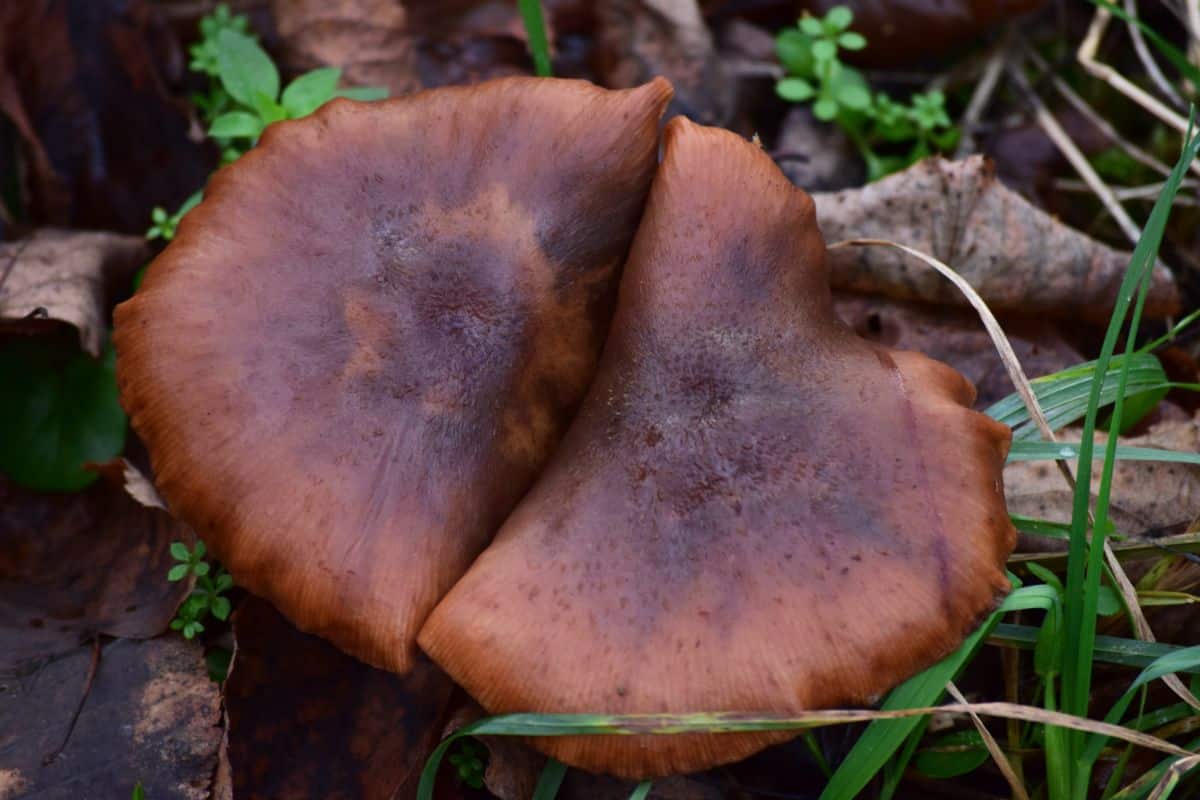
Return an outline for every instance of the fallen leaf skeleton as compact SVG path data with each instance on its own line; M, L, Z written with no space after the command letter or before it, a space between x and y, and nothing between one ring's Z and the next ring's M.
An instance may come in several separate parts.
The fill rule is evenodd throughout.
M792 186L763 151L730 132L673 119L659 141L658 120L671 92L664 80L616 93L575 81L516 78L371 104L335 101L308 119L271 126L258 148L217 176L133 298L117 309L115 338L122 398L152 457L158 486L174 512L191 524L242 585L272 601L291 621L369 663L399 672L410 670L418 645L490 711L645 713L707 711L787 712L869 702L952 651L1009 588L1002 568L1016 536L1005 511L1001 476L1010 430L969 409L975 390L957 371L917 354L862 341L833 312L823 243L809 196ZM743 757L797 732L541 738L534 745L568 764L634 778L695 770Z

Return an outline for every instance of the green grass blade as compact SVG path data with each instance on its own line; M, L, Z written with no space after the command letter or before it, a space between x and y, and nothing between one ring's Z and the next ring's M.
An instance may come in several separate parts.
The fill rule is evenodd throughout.
M518 0L520 12L527 34L530 53L534 62L536 74L541 77L550 77L552 73L549 45L544 20L543 12L540 0Z
M1084 417L1096 373L1096 361L1090 361L1032 380L1031 384L1052 429L1059 429ZM1171 385L1162 365L1154 354L1139 352L1130 357L1127 395L1134 394L1165 392ZM1027 409L1019 396L1014 392L989 407L984 413L1014 429L1014 440L1039 440L1040 432L1032 423ZM1115 401L1119 383L1119 369L1127 362L1124 356L1113 357L1105 376L1099 400L1100 406L1108 406Z
M1070 533L1070 523L1062 523L1015 514L1010 514L1010 518L1018 532L1031 535L1064 540L1069 539Z
M1040 587L1023 587L1013 592L990 618L963 643L955 653L902 684L890 693L881 708L887 710L927 706L936 703L944 691L946 685L974 655L1002 614L1008 611L1045 607L1046 598ZM878 720L870 724L838 767L820 796L820 800L854 800L921 722L921 718L894 720Z
M1157 659L1181 651L1181 647L1155 642L1144 642L1129 638L1097 635L1094 656L1096 661L1125 667L1140 669L1148 667ZM987 642L992 645L1010 647L1031 651L1036 644L1039 631L1039 627L1007 623L998 623L988 637ZM1180 667L1179 672L1190 674L1200 674L1200 666Z
M1081 448L1080 444L1070 442L1021 441L1013 443L1008 459L1010 462L1067 459L1078 459ZM1164 462L1200 465L1200 454L1195 453L1157 448L1148 448L1113 444L1113 457L1117 460ZM1093 452L1093 461L1105 458L1105 453Z
M631 794L629 800L645 800L649 793L652 787L652 781L647 780L640 783Z
M1068 562L1065 624L1066 643L1062 668L1063 686L1062 708L1069 713L1086 715L1091 683L1091 671L1095 640L1095 615L1101 568L1103 538L1106 533L1108 496L1111 489L1112 463L1115 456L1116 437L1110 437L1110 453L1106 458L1096 509L1096 524L1091 548L1087 538L1091 495L1091 465L1100 397L1104 381L1097 378L1091 388L1078 455L1077 479L1073 505L1071 543ZM1136 292L1138 298L1128 336L1131 348L1149 280L1164 233L1169 212L1185 172L1200 147L1200 138L1193 138L1190 125L1181 156L1157 201L1135 249L1128 269L1118 291L1112 315L1096 365L1096 374L1103 376L1107 374L1127 312ZM1122 363L1120 386L1114 408L1115 427L1119 428L1123 389L1127 385L1129 362ZM1075 796L1082 797L1087 785L1087 774L1077 770L1073 788ZM1082 747L1082 737L1072 732L1070 736L1072 751L1077 754Z
M1142 687L1153 681L1173 673L1193 671L1200 667L1200 646L1178 649L1157 659L1145 668L1113 706L1105 717L1105 721L1116 724L1120 723L1129 705ZM1107 741L1107 737L1096 735L1090 736L1082 757L1084 763L1090 765L1095 763Z
M531 800L552 800L556 797L567 770L567 766L551 757L546 763L540 775L534 791Z

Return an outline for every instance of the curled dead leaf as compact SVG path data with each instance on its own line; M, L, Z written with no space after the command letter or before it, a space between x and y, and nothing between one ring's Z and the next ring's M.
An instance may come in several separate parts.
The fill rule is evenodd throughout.
M109 309L120 291L128 288L136 270L144 264L150 253L142 237L99 232L78 232L44 228L17 242L0 244L0 322L7 323L47 319L68 323L78 329L81 348L94 357L99 357L107 333Z
M1131 256L1071 229L1003 186L996 178L992 162L977 156L960 161L929 158L906 170L860 188L814 195L820 227L828 242L854 238L886 238L927 253L951 266L962 275L994 310L1106 321ZM890 248L855 247L830 251L831 282L835 288L950 305L966 303L950 283ZM1173 277L1161 264L1155 269L1144 313L1149 318L1164 318L1179 311L1180 295Z

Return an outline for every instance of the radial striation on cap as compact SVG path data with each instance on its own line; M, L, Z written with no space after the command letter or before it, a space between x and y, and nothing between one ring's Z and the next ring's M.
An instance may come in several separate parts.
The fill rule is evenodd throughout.
M764 152L733 134L675 119L667 128L662 162L621 283L612 329L594 382L560 448L490 545L429 617L419 644L490 712L597 713L792 712L872 702L893 686L950 653L1008 589L1003 565L1016 537L1004 506L1001 473L1010 440L1009 429L970 409L974 388L953 369L918 354L887 349L861 340L834 315L823 246L810 198L790 184ZM744 757L795 732L535 738L537 748L573 766L635 778L693 771Z
M370 664L404 672L413 663L415 635L429 611L481 550L527 488L564 432L592 376L608 329L619 273L641 214L656 162L659 119L672 91L664 80L616 93L578 81L519 78L431 91L377 104L334 101L309 118L270 126L255 149L216 176L133 298L117 308L115 337L121 398L152 457L158 486L174 512L192 525L242 586L267 598L301 629L321 635Z

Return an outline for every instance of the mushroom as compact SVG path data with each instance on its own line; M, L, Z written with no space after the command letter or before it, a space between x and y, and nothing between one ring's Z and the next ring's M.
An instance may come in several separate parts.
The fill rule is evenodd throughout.
M217 175L134 297L117 309L115 338L121 398L151 455L159 488L175 514L191 524L243 587L272 601L299 629L318 634L372 665L405 673L413 662L415 635L428 612L482 549L529 485L560 438L590 381L608 329L619 272L643 209L657 157L658 121L672 91L664 80L616 93L579 81L517 78L431 91L375 105L336 100L309 118L271 126L253 151Z
M595 713L782 712L871 703L895 685L950 653L1009 588L1003 566L1016 538L1004 506L1001 472L1010 440L1010 429L970 409L974 388L954 370L919 354L891 350L858 338L833 312L824 244L809 196L791 185L763 151L731 133L675 119L666 128L663 158L623 276L612 327L594 382L562 443L541 476L475 563L435 609L419 635L419 645L490 712ZM535 738L535 747L573 766L634 778L693 771L736 760L797 732Z

